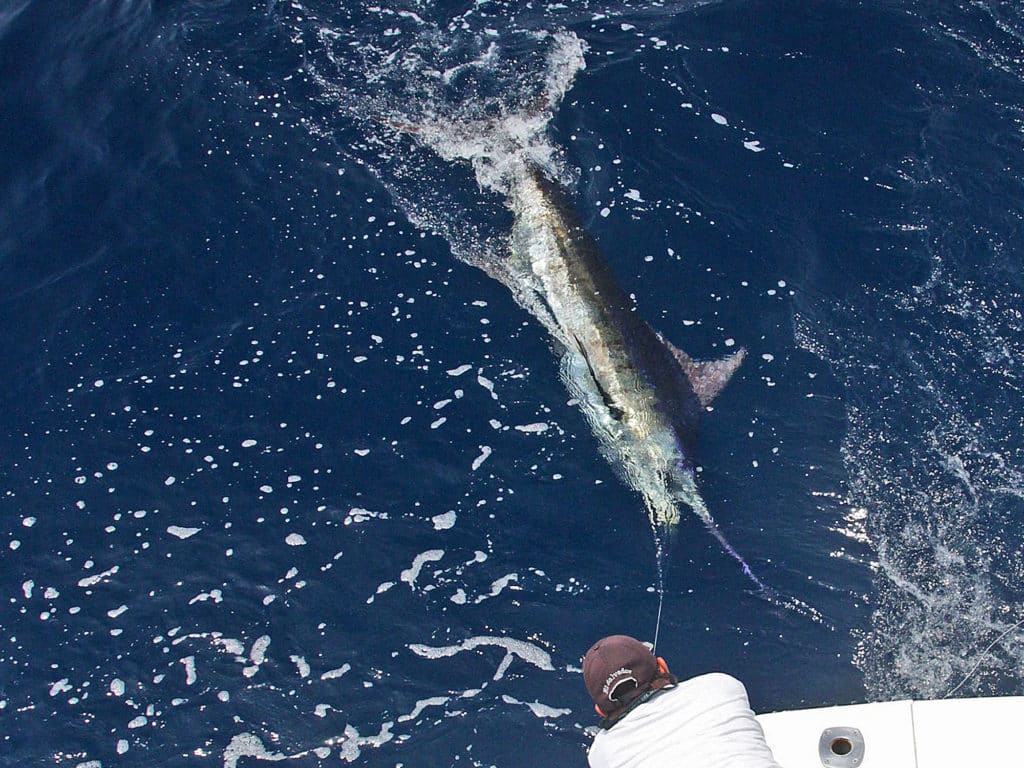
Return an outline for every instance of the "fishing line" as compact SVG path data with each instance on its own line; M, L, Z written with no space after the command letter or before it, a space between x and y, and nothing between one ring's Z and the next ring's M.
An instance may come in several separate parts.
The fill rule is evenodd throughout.
M706 526L728 555L738 562L743 572L758 588L766 596L770 598L776 593L765 585L754 573L744 559L731 544L708 516ZM656 536L657 551L656 556L656 563L658 579L658 607L652 652L656 651L659 637L662 618L664 599L665 566L666 548L663 536Z
M956 692L977 672L984 660L984 656L997 644L1012 632L1016 630L1024 624L1024 618L1023 618L1007 629L988 645L980 654L981 658L960 682L952 689L943 696L943 699L950 697Z
M659 637L664 597L664 565L665 547L662 541L657 541L656 565L658 577L658 607L652 652L655 656Z
M656 655L658 641L662 616L662 612L664 597L664 588L659 588L658 593L659 597L658 608L654 638L652 649L652 654Z

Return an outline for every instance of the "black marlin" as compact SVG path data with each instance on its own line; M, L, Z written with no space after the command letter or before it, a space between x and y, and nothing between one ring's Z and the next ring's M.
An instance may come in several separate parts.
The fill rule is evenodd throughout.
M695 361L660 335L637 313L634 303L618 283L562 187L551 180L531 161L517 121L487 120L481 122L408 124L376 117L383 124L418 137L446 159L471 159L482 185L505 194L514 219L505 260L465 258L508 286L519 302L544 324L562 351L561 375L568 389L577 398L605 454L627 484L642 495L657 539L659 574L666 542L674 536L682 505L690 509L758 586L766 589L714 523L697 487L693 457L698 420L744 360L744 349L716 361ZM487 170L485 185L480 170Z
M634 303L618 284L592 236L587 232L563 188L549 180L538 168L525 164L511 174L507 201L514 214L507 277L515 289L546 325L562 350L561 372L568 390L577 397L608 459L631 487L642 495L661 547L677 526L682 505L693 511L757 584L762 586L715 525L697 487L693 457L697 422L743 361L743 349L717 361L696 362L657 333L637 312Z

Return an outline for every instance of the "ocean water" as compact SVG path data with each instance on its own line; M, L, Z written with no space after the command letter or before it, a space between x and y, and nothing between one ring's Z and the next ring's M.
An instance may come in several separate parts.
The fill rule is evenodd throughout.
M296 766L585 766L593 716L578 667L589 644L612 631L653 640L657 613L655 540L640 497L620 481L563 385L549 332L500 278L511 217L502 195L507 162L525 155L564 185L640 313L678 347L707 360L745 346L749 357L701 425L698 483L720 530L782 600L765 599L695 516L684 516L668 557L658 651L681 676L722 669L745 680L756 711L900 698L1022 693L1024 426L1024 10L1013 2L582 2L187 2L6 0L0 3L0 467L0 765L254 765L283 759Z

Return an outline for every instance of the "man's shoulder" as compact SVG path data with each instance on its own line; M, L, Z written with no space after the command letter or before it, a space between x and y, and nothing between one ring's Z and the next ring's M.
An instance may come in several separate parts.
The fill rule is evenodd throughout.
M721 672L711 672L687 679L679 684L679 688L700 689L711 690L725 694L741 694L746 696L745 686L736 678Z

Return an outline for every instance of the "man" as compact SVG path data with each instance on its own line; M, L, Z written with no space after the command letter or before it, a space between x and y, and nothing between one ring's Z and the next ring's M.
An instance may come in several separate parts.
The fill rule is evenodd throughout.
M603 719L587 757L592 768L779 768L750 707L745 687L738 680L721 673L706 674L681 682L669 670L662 657L655 658L646 645L628 635L613 635L597 642L588 652L583 662L584 681L598 713Z

